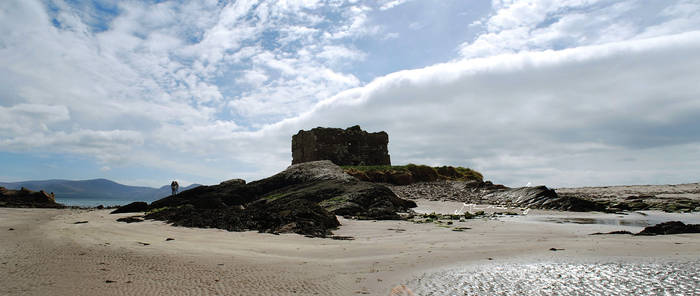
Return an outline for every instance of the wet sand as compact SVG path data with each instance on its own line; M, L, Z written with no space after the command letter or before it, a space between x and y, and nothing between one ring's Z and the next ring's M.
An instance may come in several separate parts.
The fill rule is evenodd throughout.
M109 210L83 210L13 209L1 208L0 213L0 295L309 295L389 295L391 288L401 284L410 284L427 272L461 265L508 264L515 262L560 262L574 260L605 262L637 262L646 258L681 261L696 261L700 256L700 234L689 234L649 237L638 237L626 235L608 235L592 236L588 234L623 229L637 231L643 227L614 225L536 222L532 217L553 215L576 218L577 213L532 211L526 219L509 218L468 220L450 225L420 224L404 221L361 221L340 219L342 226L334 234L341 236L352 236L355 240L336 240L304 237L296 234L271 235L254 232L230 232L214 229L195 229L170 226L157 221L126 224L115 220L132 214L109 215ZM461 203L417 201L423 211L452 212L460 207ZM611 214L586 213L586 217L611 218ZM454 227L469 227L461 232L453 231ZM553 252L549 248L564 249Z
M578 194L584 196L602 196L616 198L624 198L632 195L655 196L662 198L687 198L696 200L700 199L700 183L686 183L688 184L644 185L630 185L608 186L587 187L569 188L556 188L557 193L563 193Z

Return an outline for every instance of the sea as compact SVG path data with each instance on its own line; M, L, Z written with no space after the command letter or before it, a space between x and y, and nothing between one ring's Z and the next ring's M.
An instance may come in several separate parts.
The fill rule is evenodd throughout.
M128 204L137 201L144 201L148 203L155 201L155 199L151 200L141 200L119 199L99 199L77 198L62 198L56 197L56 202L60 203L67 206L84 207L95 207L101 205L107 207L119 206Z

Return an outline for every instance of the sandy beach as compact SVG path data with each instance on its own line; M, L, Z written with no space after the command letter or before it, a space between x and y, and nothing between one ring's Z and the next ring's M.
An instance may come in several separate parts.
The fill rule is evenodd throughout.
M632 223L620 225L541 222L541 217L612 219L621 215L615 214L532 211L526 216L468 220L451 225L421 224L405 221L362 221L339 218L342 225L334 234L340 236L351 236L354 240L338 240L305 237L297 234L263 234L255 232L229 232L217 229L199 229L170 226L160 221L148 221L128 224L115 221L134 214L109 215L109 210L44 209L20 209L0 208L0 295L7 295L389 295L392 288L400 284L409 284L426 272L463 265L527 263L580 260L602 262L633 262L650 258L661 260L696 261L700 258L700 234L685 234L661 236L594 235L590 233L619 230L640 231L643 227ZM461 203L427 201L420 199L418 210L450 213L460 207ZM698 221L700 214L673 214ZM469 228L462 231L452 231L457 227Z

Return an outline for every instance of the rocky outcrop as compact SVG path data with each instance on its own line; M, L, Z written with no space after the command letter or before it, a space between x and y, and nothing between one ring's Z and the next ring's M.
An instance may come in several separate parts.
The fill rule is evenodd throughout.
M391 164L387 146L388 144L388 134L384 132L369 133L363 130L358 126L354 126L344 130L339 128L323 128L319 127L306 131L300 130L297 134L292 137L292 164L297 164L311 161L328 160L338 165L389 165Z
M417 183L406 186L389 186L399 196L406 199L422 199L459 201L467 203L496 205L527 208L564 210L569 211L589 211L604 210L603 205L587 200L570 196L559 196L554 190L543 186L512 188L490 182L468 181L458 181L448 180L442 181Z
M492 203L520 207L538 209L550 209L568 211L599 211L605 209L600 205L591 201L574 197L566 196L559 196L555 191L544 186L536 186L532 187L511 188L503 190L498 190L483 197Z
M10 190L0 186L0 207L16 207L39 208L63 208L63 205L55 202L55 197L53 193L47 193L41 189L39 192L29 190L23 187L19 190Z
M316 161L293 165L281 172L269 178L245 184L233 182L210 186L202 186L153 202L149 207L150 212L145 218L164 220L179 226L220 228L233 231L254 230L273 233L290 232L313 236L327 236L339 223L334 215L351 216L368 219L400 219L399 213L416 206L414 202L399 198L388 188L383 185L360 181L345 173L341 168L329 161Z
M569 188L561 188L557 189L558 194L562 196L569 196L589 200L604 205L607 211L613 212L622 211L659 210L670 212L692 212L700 211L700 183L690 183L688 184L660 185L631 185L615 186L593 187Z

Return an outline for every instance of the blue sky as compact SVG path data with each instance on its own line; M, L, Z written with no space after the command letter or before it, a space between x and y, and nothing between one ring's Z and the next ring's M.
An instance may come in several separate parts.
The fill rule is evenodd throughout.
M0 4L0 180L109 178L126 184L160 186L174 179L187 183L213 184L231 178L258 179L282 170L291 163L291 136L299 130L321 126L346 127L358 124L370 131L386 130L390 136L389 152L395 164L416 163L469 166L483 172L487 179L515 187L529 183L566 186L700 182L700 20L700 5L697 1L515 0L471 1L434 0L162 1L58 1L8 0Z

